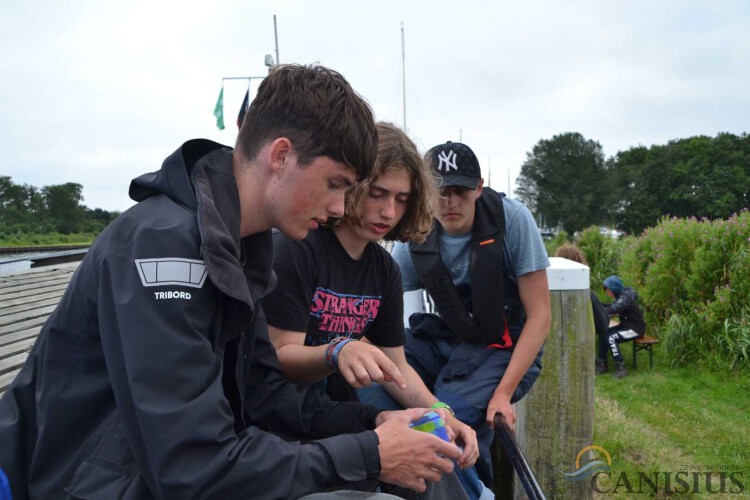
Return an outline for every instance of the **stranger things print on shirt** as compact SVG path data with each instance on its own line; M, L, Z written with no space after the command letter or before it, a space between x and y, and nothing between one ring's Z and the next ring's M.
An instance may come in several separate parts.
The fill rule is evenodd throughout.
M399 268L386 249L375 243L368 243L359 259L353 259L343 247L332 229L322 228L311 232L304 240L294 240L280 233L274 235L275 251L274 270L278 278L278 286L262 301L269 325L292 332L305 332L305 345L314 346L328 343L335 337L343 336L360 340L364 337L375 346L390 347L402 346L404 342L402 289Z
M342 294L320 287L315 290L311 303L310 314L317 319L317 329L318 335L316 339L309 339L318 345L330 342L335 337L344 336L357 339L361 338L368 325L377 317L381 302L381 296L366 296Z

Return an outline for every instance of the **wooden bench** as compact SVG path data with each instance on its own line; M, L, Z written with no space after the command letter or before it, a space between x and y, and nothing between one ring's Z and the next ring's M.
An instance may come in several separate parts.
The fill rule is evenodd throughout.
M661 340L645 335L643 337L635 339L633 342L633 370L637 370L637 353L640 351L647 351L649 354L649 358L650 368L654 367L653 366L653 346L659 343Z

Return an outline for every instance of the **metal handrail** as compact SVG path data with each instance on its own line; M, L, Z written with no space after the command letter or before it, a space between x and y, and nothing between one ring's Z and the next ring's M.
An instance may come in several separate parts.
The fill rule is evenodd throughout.
M502 414L496 414L494 418L495 431L500 439L517 474L530 500L547 500L516 440L513 432Z

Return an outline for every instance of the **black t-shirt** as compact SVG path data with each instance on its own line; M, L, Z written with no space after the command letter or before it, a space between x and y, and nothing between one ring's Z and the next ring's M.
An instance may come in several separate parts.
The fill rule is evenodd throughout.
M274 269L278 277L278 286L262 301L269 325L285 330L306 332L305 345L313 346L326 344L336 337L343 336L359 339L364 336L373 344L383 347L396 347L404 344L402 287L400 274L397 264L383 247L375 243L368 243L360 260L353 260L340 243L333 230L324 227L311 232L304 240L296 241L278 232L274 232L275 254Z

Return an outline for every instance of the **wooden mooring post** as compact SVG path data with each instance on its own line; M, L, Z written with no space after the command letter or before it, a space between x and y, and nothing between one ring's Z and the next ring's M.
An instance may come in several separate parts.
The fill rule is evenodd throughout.
M563 473L576 471L576 458L581 449L593 443L594 375L595 336L590 301L590 279L588 267L566 259L552 257L547 272L550 289L552 321L543 359L543 368L537 381L528 395L516 404L517 420L514 435L547 499L588 499L593 498L589 480L568 481ZM498 500L526 498L525 493L501 444L497 438L492 448L494 477L492 488ZM406 293L404 297L404 322L408 327L408 317L412 312L431 311L431 306L420 290Z
M548 278L550 287L552 320L550 333L545 345L542 370L536 383L528 395L516 404L517 420L515 431L516 438L547 499L592 499L592 492L589 480L569 481L563 473L576 471L576 457L583 448L593 443L594 361L595 337L590 302L589 267L561 258L551 258ZM497 439L493 449L496 476L493 488L498 498L524 499L526 495Z

